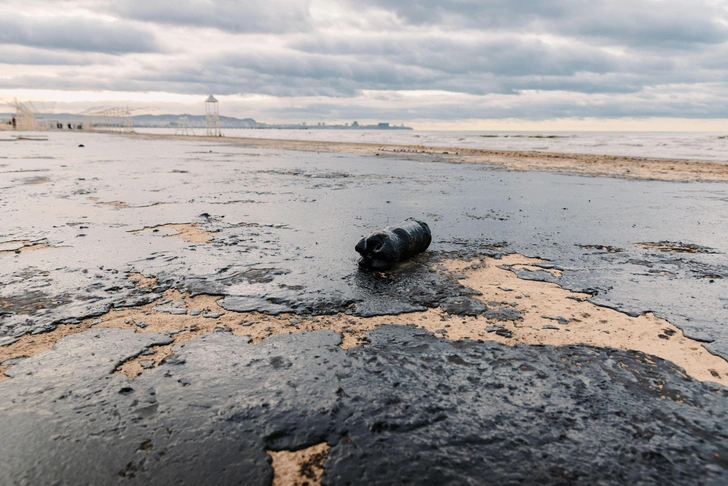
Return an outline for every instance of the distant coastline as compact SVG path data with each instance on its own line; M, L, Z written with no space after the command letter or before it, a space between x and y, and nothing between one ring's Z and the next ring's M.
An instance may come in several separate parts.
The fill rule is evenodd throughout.
M281 129L314 130L318 129L335 130L414 130L410 127L406 127L402 124L396 125L386 122L381 122L374 124L361 124L356 121L344 124L330 124L323 122L309 124L305 122L296 124L271 124L257 121L251 118L240 118L220 116L220 125L221 129L230 128L253 129ZM132 116L134 127L163 128L177 128L181 126L182 121L185 117L187 126L191 128L204 128L206 123L205 115L195 115L184 114L180 115L136 115Z
M257 121L251 118L240 118L224 116L219 116L220 128L225 129L233 128L244 129L289 129L312 130L320 129L339 130L413 130L413 128L402 125L395 125L388 122L379 122L375 124L360 124L356 121L343 124L328 124L324 122L309 124L305 122L297 124L271 124ZM186 127L194 129L204 129L206 125L205 115L191 115L187 114L177 115L170 114L150 115L131 115L133 127L148 128L177 128L183 126L183 119L186 119ZM63 124L72 123L81 123L88 116L81 114L59 113L55 114L45 114L38 118L54 122L59 122ZM9 113L1 113L0 120L9 121L14 114Z

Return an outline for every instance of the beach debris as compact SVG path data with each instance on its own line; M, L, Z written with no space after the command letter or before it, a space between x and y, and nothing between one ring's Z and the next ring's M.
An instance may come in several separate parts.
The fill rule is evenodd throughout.
M139 363L142 368L145 369L150 369L154 367L156 363L155 362L154 360L141 360Z
M505 338L512 338L512 331L502 328L495 331L495 334Z
M487 310L487 306L481 300L463 296L458 297L452 297L445 300L441 305L441 309L445 312L451 315L465 315L472 316L481 314Z
M356 251L361 255L359 262L361 268L381 271L388 270L398 263L426 250L431 242L431 232L427 223L418 220L410 219L399 225L387 227L369 234L360 240L355 247Z
M500 303L494 302L489 302L488 305L489 309L484 313L484 318L499 321L518 321L523 319L521 312L517 309L515 309L511 303L504 302ZM499 305L501 307L495 307Z

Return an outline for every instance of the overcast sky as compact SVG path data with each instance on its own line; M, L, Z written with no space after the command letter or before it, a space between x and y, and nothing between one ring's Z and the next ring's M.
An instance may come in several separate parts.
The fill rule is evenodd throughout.
M705 127L728 120L728 0L290 0L241 1L237 0L0 0L0 97L56 101L56 112L126 104L158 113L203 113L205 97L213 92L220 100L221 114L275 122L390 121L424 127L547 126L604 122L613 125L624 119L646 119L657 128L668 123Z

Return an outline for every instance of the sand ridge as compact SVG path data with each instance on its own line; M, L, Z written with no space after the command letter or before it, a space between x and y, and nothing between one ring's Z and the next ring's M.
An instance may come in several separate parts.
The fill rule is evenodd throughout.
M468 163L488 165L501 170L516 171L540 171L566 173L594 177L611 177L628 179L678 181L728 181L728 163L696 160L666 159L604 155L574 154L527 151L475 149L413 145L376 144L345 142L309 141L225 137L224 142L253 148L340 153L353 153L394 156L425 161L452 163ZM155 134L135 134L126 136L151 139L188 139L189 137ZM209 138L219 143L218 138Z

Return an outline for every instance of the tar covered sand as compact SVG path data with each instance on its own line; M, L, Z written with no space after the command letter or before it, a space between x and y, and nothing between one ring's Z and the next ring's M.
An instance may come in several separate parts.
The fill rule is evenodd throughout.
M728 481L728 362L726 234L724 168L721 164L612 157L472 151L458 149L258 140L210 140L143 136L134 138L78 133L12 147L0 167L0 367L0 476L12 484L77 483L184 484L479 484L483 482L557 484L721 484ZM386 271L359 270L354 245L364 236L410 217L427 222L433 234L431 247ZM111 165L107 153L120 154ZM32 149L37 159L22 159Z
M117 370L132 378L157 365L172 352L172 346L217 330L250 337L254 345L275 334L287 334L327 329L342 334L341 348L350 348L366 343L366 332L384 324L397 324L418 327L450 340L491 340L510 345L521 344L558 346L580 344L640 351L671 361L684 369L687 374L701 381L712 381L728 385L728 362L710 353L698 342L685 337L678 328L650 313L635 317L589 303L588 295L567 291L552 283L519 279L510 269L527 268L542 261L517 255L509 255L500 259L484 258L469 262L447 260L443 271L465 276L461 283L480 292L477 297L455 300L447 305L421 312L363 318L342 313L319 316L300 316L293 314L269 315L257 312L228 312L217 304L222 296L199 295L194 297L169 289L159 300L137 308L118 309L75 325L60 326L53 331L22 339L0 349L0 362L33 355L51 348L57 339L92 328L125 328L140 332L169 333L174 343L154 348L120 365ZM487 307L487 303L497 303L495 308L505 307L515 312L513 319L486 311L475 315L458 315L460 309L469 314L473 298ZM133 274L132 279L142 288L152 289L156 281Z

